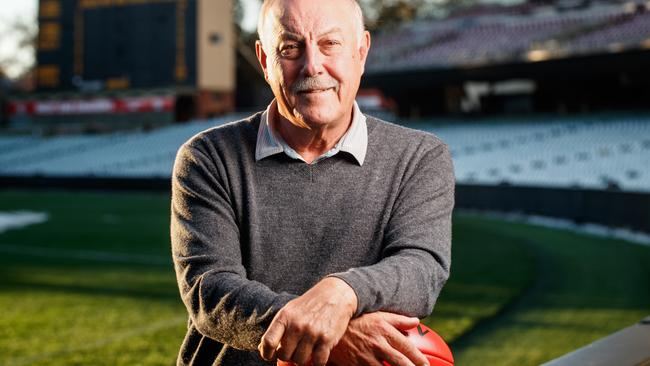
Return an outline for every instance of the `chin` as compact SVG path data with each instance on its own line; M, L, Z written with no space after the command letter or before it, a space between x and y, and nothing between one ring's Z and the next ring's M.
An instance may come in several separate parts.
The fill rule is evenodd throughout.
M336 119L335 113L328 111L320 111L308 110L304 111L300 110L297 110L300 115L305 123L309 125L316 126L321 126L329 124L335 121Z
M309 125L326 125L339 119L341 115L340 112L340 105L338 99L334 98L330 95L324 95L322 96L302 99L298 99L294 110L302 117L303 121Z

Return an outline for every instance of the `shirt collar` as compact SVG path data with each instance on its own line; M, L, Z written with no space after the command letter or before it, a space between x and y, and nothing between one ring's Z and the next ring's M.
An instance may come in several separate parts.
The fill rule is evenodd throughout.
M367 149L368 140L366 118L361 112L355 100L353 107L353 115L351 125L347 132L342 136L333 149L327 152L315 160L315 162L333 155L340 151L344 151L351 154L355 159L359 165L363 165ZM258 161L272 155L284 152L289 156L295 159L302 159L271 127L270 120L275 114L277 110L276 102L274 99L262 114L258 132L255 156L257 162Z

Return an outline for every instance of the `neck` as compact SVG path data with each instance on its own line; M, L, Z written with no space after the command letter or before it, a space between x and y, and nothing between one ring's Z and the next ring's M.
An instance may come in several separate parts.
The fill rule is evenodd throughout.
M312 125L307 123L311 128L306 128L298 126L282 116L281 114L275 113L276 117L273 123L273 127L281 136L287 144L299 154L306 162L310 163L321 155L332 149L347 131L351 125L353 113L351 110L345 119L324 125Z

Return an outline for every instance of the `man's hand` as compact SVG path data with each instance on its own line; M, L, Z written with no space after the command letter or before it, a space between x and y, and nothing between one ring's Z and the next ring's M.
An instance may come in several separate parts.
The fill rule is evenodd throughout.
M394 366L425 366L429 365L425 357L407 338L402 332L419 325L419 319L386 312L374 312L365 314L355 319L351 320L343 337L331 352L330 363L339 366L350 366L381 365L384 360Z
M285 361L290 361L300 365L308 365L310 361L312 366L324 366L327 362L331 350L339 341L345 332L352 317L356 311L357 303L356 295L350 286L342 280L334 277L327 277L314 286L301 296L289 302L277 313L263 337L258 348L262 357L268 361L273 361L276 357Z

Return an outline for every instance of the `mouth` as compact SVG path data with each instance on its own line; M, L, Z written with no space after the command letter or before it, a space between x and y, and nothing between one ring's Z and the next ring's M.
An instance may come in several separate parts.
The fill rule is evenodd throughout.
M334 88L332 86L331 88L319 89L313 89L300 91L299 94L310 94L310 95L323 93L330 90L334 90Z

